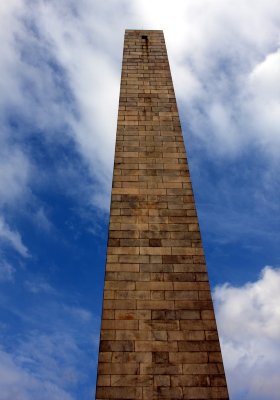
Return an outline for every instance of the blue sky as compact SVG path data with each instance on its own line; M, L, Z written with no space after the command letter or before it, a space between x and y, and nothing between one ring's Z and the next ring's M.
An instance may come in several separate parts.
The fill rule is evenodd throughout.
M232 400L279 400L280 336L280 290L279 222L280 172L279 152L280 140L280 29L280 11L278 1L176 0L119 0L97 1L11 0L0 5L1 60L0 67L0 282L0 400L27 400L34 399L85 400L92 399L95 383L109 207L124 29L164 29L190 167L210 279L214 297L225 365Z

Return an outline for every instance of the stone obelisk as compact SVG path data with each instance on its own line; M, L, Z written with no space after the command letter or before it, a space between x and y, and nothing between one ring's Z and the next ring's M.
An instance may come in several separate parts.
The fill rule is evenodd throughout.
M190 177L164 38L162 31L126 30L125 35L112 193L101 332L96 399L228 399L228 394L215 318Z

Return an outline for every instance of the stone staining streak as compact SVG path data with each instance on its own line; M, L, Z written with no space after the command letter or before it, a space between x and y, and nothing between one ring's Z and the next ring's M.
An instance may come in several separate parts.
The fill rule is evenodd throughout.
M228 399L228 395L216 325L189 172L164 39L163 31L146 31L126 30L125 37L113 183L102 322L96 399Z

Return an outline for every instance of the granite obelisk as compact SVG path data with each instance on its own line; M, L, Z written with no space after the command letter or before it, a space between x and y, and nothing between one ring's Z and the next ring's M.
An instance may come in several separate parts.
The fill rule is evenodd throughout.
M113 181L103 307L96 399L228 399L228 394L216 324L189 171L164 38L162 31L126 30L125 35Z

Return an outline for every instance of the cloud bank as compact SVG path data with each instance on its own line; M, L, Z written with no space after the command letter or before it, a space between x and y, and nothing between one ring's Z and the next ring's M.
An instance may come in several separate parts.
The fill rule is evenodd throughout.
M280 391L279 373L280 365L280 277L280 270L268 266L263 269L260 277L257 281L246 284L240 287L236 287L226 284L215 288L214 295L216 314L222 344L223 356L231 395L231 399L258 400L264 399L269 400L278 400Z
M37 1L14 0L1 6L3 24L0 34L5 44L0 70L4 86L0 98L5 113L2 117L7 130L11 131L7 117L13 109L32 129L25 129L25 135L34 134L34 129L53 145L70 140L88 168L90 176L107 198L110 188L120 73L120 65L124 28L139 28L164 29L168 47L176 92L178 96L182 120L187 122L197 140L216 155L236 154L252 144L270 156L274 156L280 139L279 88L273 83L279 80L279 28L280 15L277 1L244 2L239 0L233 4L220 0L188 1L174 0L171 7L170 1L126 1L118 2L111 0L105 3L82 0L78 5L72 1ZM22 157L27 166L32 163L27 154L22 151L17 157ZM26 174L13 179L19 182L28 182ZM102 201L94 201L96 193L92 193L92 202L98 207ZM15 159L13 164L18 166L19 160Z

